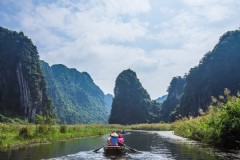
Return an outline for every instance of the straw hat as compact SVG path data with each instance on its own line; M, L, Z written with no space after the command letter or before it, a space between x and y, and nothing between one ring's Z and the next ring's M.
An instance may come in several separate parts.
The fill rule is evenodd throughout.
M114 133L110 134L111 137L118 137L118 135L115 131Z

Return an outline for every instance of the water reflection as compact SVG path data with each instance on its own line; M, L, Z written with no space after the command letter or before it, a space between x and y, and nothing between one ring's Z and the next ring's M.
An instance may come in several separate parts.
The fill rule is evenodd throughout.
M103 153L103 148L96 153L92 151L100 147L106 143L107 136L98 137L94 137L64 141L48 144L41 145L32 147L28 147L13 151L5 152L0 152L0 156L2 160L15 159L22 159L29 160L33 159L35 160L40 159L63 160L88 160L95 159L93 160L104 159L109 160L113 159L126 160L134 159L138 160L143 159L154 160L158 159L167 160L218 160L225 159L220 157L216 156L212 149L202 147L201 145L196 144L182 141L178 141L171 138L167 138L155 133L141 132L133 132L130 134L124 135L125 141L128 146L135 149L140 151L140 153L132 153L129 149L125 155L117 157L111 156L105 156Z

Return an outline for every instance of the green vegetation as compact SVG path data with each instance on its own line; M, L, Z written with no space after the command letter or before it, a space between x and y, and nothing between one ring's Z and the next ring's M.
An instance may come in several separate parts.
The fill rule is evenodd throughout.
M58 119L59 119L58 123L63 124L75 124L82 123L86 124L97 123L107 123L109 116L109 112L105 106L104 99L104 94L100 88L95 84L89 74L85 72L80 72L75 69L71 69L61 64L57 65L50 66L45 62L41 61L42 69L47 82L48 94L49 98L51 98L53 102L55 108L55 112Z
M90 136L94 136L107 134L120 129L124 127L117 125L108 125L94 124L88 125L84 124L76 125L36 125L31 124L19 125L12 124L0 123L0 150L4 150L16 148L23 146L35 144L40 143L47 143L60 140L65 140Z
M9 123L22 124L26 124L28 121L29 120L25 117L8 117L1 114L0 115L0 123Z
M123 124L127 124L146 123L151 122L158 121L159 116L157 115L158 111L157 111L160 106L160 104L155 101L151 101L150 96L146 90L142 87L142 85L137 77L136 73L129 69L120 73L116 80L116 82L114 90L114 94L115 96L113 100L112 105L111 115L109 119L109 123L114 124L112 123Z
M225 89L225 96L220 96L220 99L213 98L216 106L209 108L209 112L205 115L195 118L189 117L191 118L184 118L173 123L144 124L135 125L131 126L131 129L148 130L172 130L178 135L207 143L220 147L232 148L236 148L240 146L240 134L239 136L240 130L240 98L229 96L229 90Z
M236 30L234 31L230 31L224 34L220 39L218 43L211 52L209 52L203 57L198 66L191 68L188 74L184 76L185 82L183 85L179 85L179 87L183 86L182 92L177 93L179 94L170 93L165 103L162 107L161 112L162 119L160 120L167 122L176 120L180 117L199 116L201 111L206 112L211 102L211 96L215 96L222 95L224 88L229 88L235 96L240 89L239 82L240 76L239 72L240 64L239 62L240 58L240 30ZM171 83L169 87L170 89L175 87L174 84L176 83Z
M45 115L51 113L52 107L48 100L45 81L40 66L39 55L36 46L33 45L32 41L21 32L17 33L17 32L8 30L4 28L0 27L0 113L5 117L16 117L18 116L25 117L29 120L32 121L36 114Z
M186 79L184 78L178 77L174 77L170 83L170 86L169 86L167 91L168 93L167 99L164 101L161 107L161 111L160 112L161 116L160 117L161 121L170 122L174 121L175 119L174 115L179 106L178 104L180 103L180 99L183 93L184 85L185 87Z

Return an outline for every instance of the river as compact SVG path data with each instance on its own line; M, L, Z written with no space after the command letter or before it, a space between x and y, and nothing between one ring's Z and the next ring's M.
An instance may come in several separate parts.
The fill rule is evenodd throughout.
M129 146L139 151L140 152L134 153L129 150L128 149L125 155L119 157L109 156L105 156L103 153L103 149L101 149L96 153L92 151L100 147L105 144L107 139L109 135L70 140L66 141L62 141L34 146L21 148L21 149L4 152L0 152L0 160L36 160L40 159L61 160L100 160L104 159L111 160L111 159L128 160L134 159L135 160L178 160L231 160L240 159L240 155L238 151L230 152L226 152L215 150L211 148L193 141L188 140L184 138L176 136L170 131L165 132L163 131L154 132L136 131L131 132L131 133L124 135L125 143Z

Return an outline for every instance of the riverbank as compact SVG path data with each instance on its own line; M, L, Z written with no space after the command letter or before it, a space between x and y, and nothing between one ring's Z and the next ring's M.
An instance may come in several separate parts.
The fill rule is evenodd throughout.
M109 125L93 124L85 125L87 124L73 125L38 125L28 124L24 125L14 124L10 124L0 123L0 150L10 150L19 148L28 145L33 145L41 143L48 143L61 140L66 140L70 139L87 137L107 134L120 129L123 127L120 125Z
M218 125L214 125L213 121L214 121L213 117L220 118L221 120L219 113L218 114L202 116L203 117L191 118L190 119L186 118L182 119L172 123L165 123L147 124L143 124L131 125L129 129L135 130L156 131L171 131L176 135L182 137L187 138L198 141L204 143L212 145L218 148L227 148L232 149L239 150L240 145L236 144L236 142L240 144L237 140L238 137L230 141L233 142L226 145L225 140L220 137L225 133L221 133L221 129ZM224 138L228 139L230 138L226 137Z
M180 120L176 121L172 123L144 124L133 125L129 128L136 130L141 130L170 131L172 130L177 135L195 140L209 144L213 145L219 148L224 148L240 150L240 134L239 136L240 131L240 98L228 95L226 95L226 98L219 101L215 100L216 107L210 106L207 113L202 112L202 116L194 118L190 116L184 118Z

